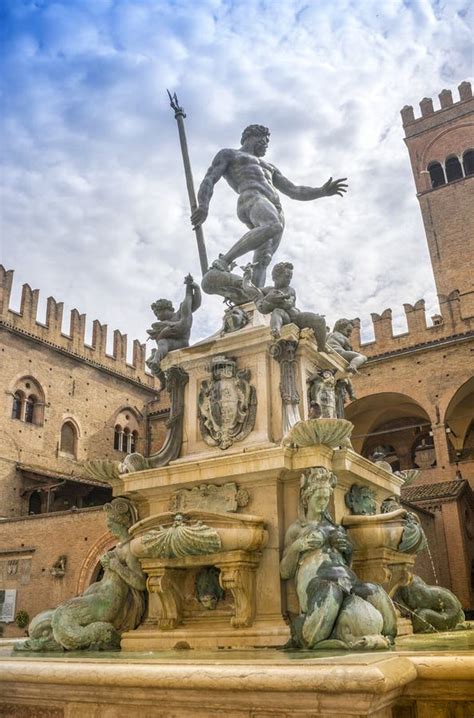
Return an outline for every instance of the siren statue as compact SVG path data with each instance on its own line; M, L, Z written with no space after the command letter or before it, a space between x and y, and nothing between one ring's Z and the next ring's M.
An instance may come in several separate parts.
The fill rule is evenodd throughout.
M104 506L109 530L119 541L116 546L101 557L100 561L104 571L102 578L88 587L82 595L67 600L56 608L42 612L32 619L28 629L29 637L24 643L16 645L15 650L38 651L55 651L84 649L95 650L119 649L121 633L136 628L141 622L145 609L145 597L146 579L138 560L131 552L129 529L137 520L137 513L133 504L126 498L116 498Z
M381 586L360 581L351 569L352 548L344 528L334 522L328 512L328 507L337 479L333 473L322 467L315 467L304 473L301 479L300 498L300 517L288 528L285 539L285 547L280 566L280 572L283 579L294 579L301 612L291 622L291 637L288 648L298 648L321 649L325 648L360 649L385 649L393 642L397 632L397 620L393 602Z

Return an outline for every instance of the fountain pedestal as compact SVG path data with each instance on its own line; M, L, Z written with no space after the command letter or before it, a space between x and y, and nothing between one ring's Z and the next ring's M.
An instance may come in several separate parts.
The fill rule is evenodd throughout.
M285 530L297 518L301 474L318 465L338 475L331 514L339 524L348 511L343 497L352 484L358 483L373 489L379 502L392 495L399 495L403 480L355 453L349 446L338 447L337 419L324 419L312 446L294 446L283 437L292 422L308 416L307 380L318 369L331 371L337 378L346 376L346 362L338 354L318 352L310 333L288 324L277 342L271 335L266 318L249 307L250 321L246 328L234 333L217 335L194 346L170 353L163 363L164 368L177 367L188 376L185 390L181 448L179 458L162 467L124 474L114 484L114 494L127 496L139 506L141 521L131 529L134 549L148 578L149 612L141 627L122 636L122 649L135 651L170 648L180 645L204 648L284 645L290 636L285 616L298 611L292 580L281 583L279 569ZM243 527L248 511L265 531L266 539L251 548L223 543L223 551L181 556L146 555L136 548L139 536L160 526L170 526L181 510L189 527L199 520L222 535L224 516L228 524ZM206 566L218 568L225 598L205 612L197 604L193 586L198 570ZM232 425L237 397L246 397L240 423ZM211 515L213 506L219 506L220 515ZM222 433L217 432L219 419L223 424Z

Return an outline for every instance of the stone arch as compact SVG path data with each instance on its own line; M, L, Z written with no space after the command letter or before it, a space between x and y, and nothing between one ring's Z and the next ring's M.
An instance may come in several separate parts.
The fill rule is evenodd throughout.
M446 179L448 183L464 178L463 170L461 162L459 158L456 154L452 154L447 156L445 162L445 169Z
M450 443L454 450L455 458L462 459L466 443L472 432L474 423L474 377L472 377L459 387L453 395L446 409L444 420Z
M391 456L390 463L402 469L412 468L413 464L412 452L413 444L419 434L423 432L428 435L431 428L431 420L427 411L413 398L398 392L382 392L363 397L353 402L346 408L346 416L354 425L353 437L352 442L356 451L368 457L372 454L376 447L389 445L391 449Z
M66 413L62 415L61 424L62 426L65 422L69 422L74 425L75 428L77 432L78 438L81 438L82 434L82 430L81 425L79 421L76 417L71 414L66 414Z
M117 544L117 539L111 533L107 531L99 537L90 549L80 569L76 587L76 595L83 593L93 581L97 573L98 566L100 565L100 557L105 553L113 548Z
M432 189L446 184L446 179L444 169L441 163L437 160L433 160L428 163L427 170L429 172L431 183Z
M465 150L463 154L463 164L464 174L466 177L474 174L474 148L470 148Z
M431 160L432 159L433 147L438 141L446 135L460 131L459 143L457 148L452 147L452 152L456 152L456 148L460 152L465 148L461 145L465 145L465 127L474 127L474 122L467 122L460 125L448 128L436 135L428 144L423 151L421 162L421 167L426 167Z

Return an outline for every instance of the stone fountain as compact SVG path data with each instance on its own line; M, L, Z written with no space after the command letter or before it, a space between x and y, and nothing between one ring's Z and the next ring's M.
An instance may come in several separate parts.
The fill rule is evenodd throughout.
M412 632L411 624L391 600L416 613L416 597L410 590L416 553L424 547L425 536L415 516L399 505L400 490L407 478L354 452L349 438L353 427L344 417L344 402L352 397L351 377L366 360L350 348L350 322L341 319L327 338L324 317L297 309L291 266L287 261L273 267L273 286L264 286L266 268L282 236L282 215L275 188L296 199L315 199L345 192L344 180L330 181L319 188L295 187L262 158L268 142L268 129L252 125L244 131L242 149L219 152L201 187L192 220L198 229L206 215L213 184L223 175L233 187L236 172L245 171L254 179L251 194L239 197L239 218L254 204L253 229L208 268L204 262L203 290L224 296L228 304L221 330L189 347L192 318L202 299L198 285L188 275L184 300L177 311L163 298L153 305L157 320L149 333L158 342L149 365L170 394L171 408L168 435L161 450L150 457L132 453L119 465L104 461L90 463L88 472L110 482L115 497L107 509L117 546L103 557L104 577L81 595L33 619L27 639L15 656L1 659L7 698L3 706L46 706L53 716L156 716L213 715L224 710L230 716L369 716L388 718L396 702L424 710L416 685L429 694L432 684L443 680L445 701L456 700L446 682L456 677L459 701L469 695L466 681L473 664L461 656L421 664L412 656L394 649L398 635ZM232 272L234 260L253 249L254 259L241 276ZM264 168L274 171L271 199ZM83 649L82 655L63 660L62 652ZM185 115L173 97L177 120ZM266 197L268 221L265 225L262 195Z

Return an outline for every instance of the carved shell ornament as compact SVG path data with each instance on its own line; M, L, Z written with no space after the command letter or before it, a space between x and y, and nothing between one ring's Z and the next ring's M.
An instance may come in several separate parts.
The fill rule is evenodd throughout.
M153 558L181 558L186 556L210 554L219 551L221 547L221 540L216 530L205 525L201 520L189 525L184 514L177 513L171 526L165 527L161 526L157 529L152 529L141 537L145 556Z
M283 438L282 445L295 448L318 445L324 445L334 448L347 445L351 433L353 429L353 425L350 421L343 419L319 418L298 421Z

